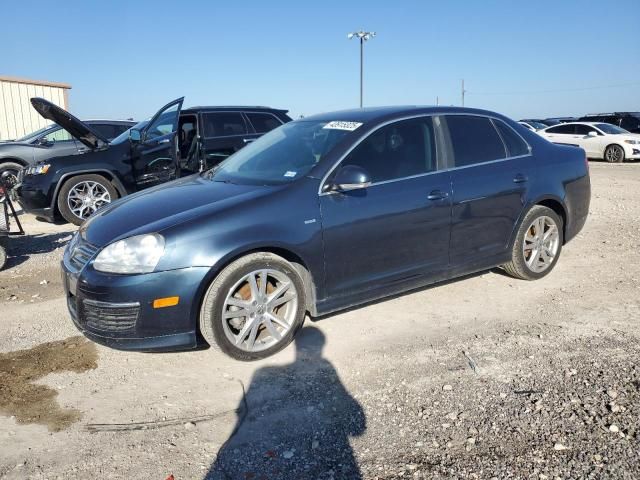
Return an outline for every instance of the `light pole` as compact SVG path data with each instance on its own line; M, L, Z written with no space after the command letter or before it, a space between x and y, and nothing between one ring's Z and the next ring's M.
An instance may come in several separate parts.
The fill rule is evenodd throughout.
M360 42L360 108L364 107L363 106L363 50L364 42L376 36L376 32L368 32L361 30L357 32L348 33L347 38L350 39L355 37L359 38Z

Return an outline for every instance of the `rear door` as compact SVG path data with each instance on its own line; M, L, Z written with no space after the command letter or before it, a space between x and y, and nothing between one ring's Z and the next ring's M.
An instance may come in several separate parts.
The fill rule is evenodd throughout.
M177 142L176 135L178 120L184 98L179 98L166 105L155 114L141 133L141 140L132 146L133 152L132 158L134 179L138 189L142 189L172 180L178 176L177 151Z
M502 121L482 116L464 115L446 115L446 122L454 161L451 176L453 194L450 251L450 261L453 268L468 265L485 263L488 258L505 254L508 248L510 239L525 202L527 189L536 174L529 147L521 136Z
M229 156L242 148L256 138L250 130L244 115L239 111L214 111L208 112L206 111L201 113L202 137L202 144L205 164L206 168L210 168L218 164Z

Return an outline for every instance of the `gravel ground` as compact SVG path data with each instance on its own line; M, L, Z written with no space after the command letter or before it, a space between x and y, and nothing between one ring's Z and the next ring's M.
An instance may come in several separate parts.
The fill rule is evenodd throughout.
M0 275L0 478L168 478L255 479L528 478L533 479L640 478L640 261L640 165L591 163L593 189L592 214L583 232L565 248L555 272L538 282L516 281L495 270L307 323L294 345L269 360L249 364L237 363L208 350L162 355L117 352L80 340L65 311L57 264L72 227L43 224L25 217L26 229L37 236L13 242L11 266Z

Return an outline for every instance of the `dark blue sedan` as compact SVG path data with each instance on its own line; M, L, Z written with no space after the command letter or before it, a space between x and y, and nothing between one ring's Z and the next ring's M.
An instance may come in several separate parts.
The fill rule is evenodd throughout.
M313 116L281 126L235 154L214 169L132 195L110 204L85 222L64 253L63 266L69 311L77 327L92 340L119 349L149 351L191 349L203 341L242 361L263 358L287 346L308 315L317 316L468 273L499 266L518 279L534 280L549 274L557 262L563 246L581 230L587 218L590 199L590 179L584 150L552 144L502 115L483 110L424 107L393 107L343 111Z

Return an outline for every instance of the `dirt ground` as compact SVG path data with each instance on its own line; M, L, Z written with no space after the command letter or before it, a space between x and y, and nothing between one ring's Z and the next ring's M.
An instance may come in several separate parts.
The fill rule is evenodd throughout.
M564 249L554 273L537 282L516 281L497 269L307 323L295 343L271 359L255 363L238 363L209 350L171 354L124 353L93 345L80 338L67 315L57 264L73 229L67 225L48 225L23 216L30 237L13 241L9 269L0 272L0 478L82 478L199 479L255 479L528 478L532 479L607 478L640 478L640 178L640 164L613 165L592 161L592 212L584 231Z

